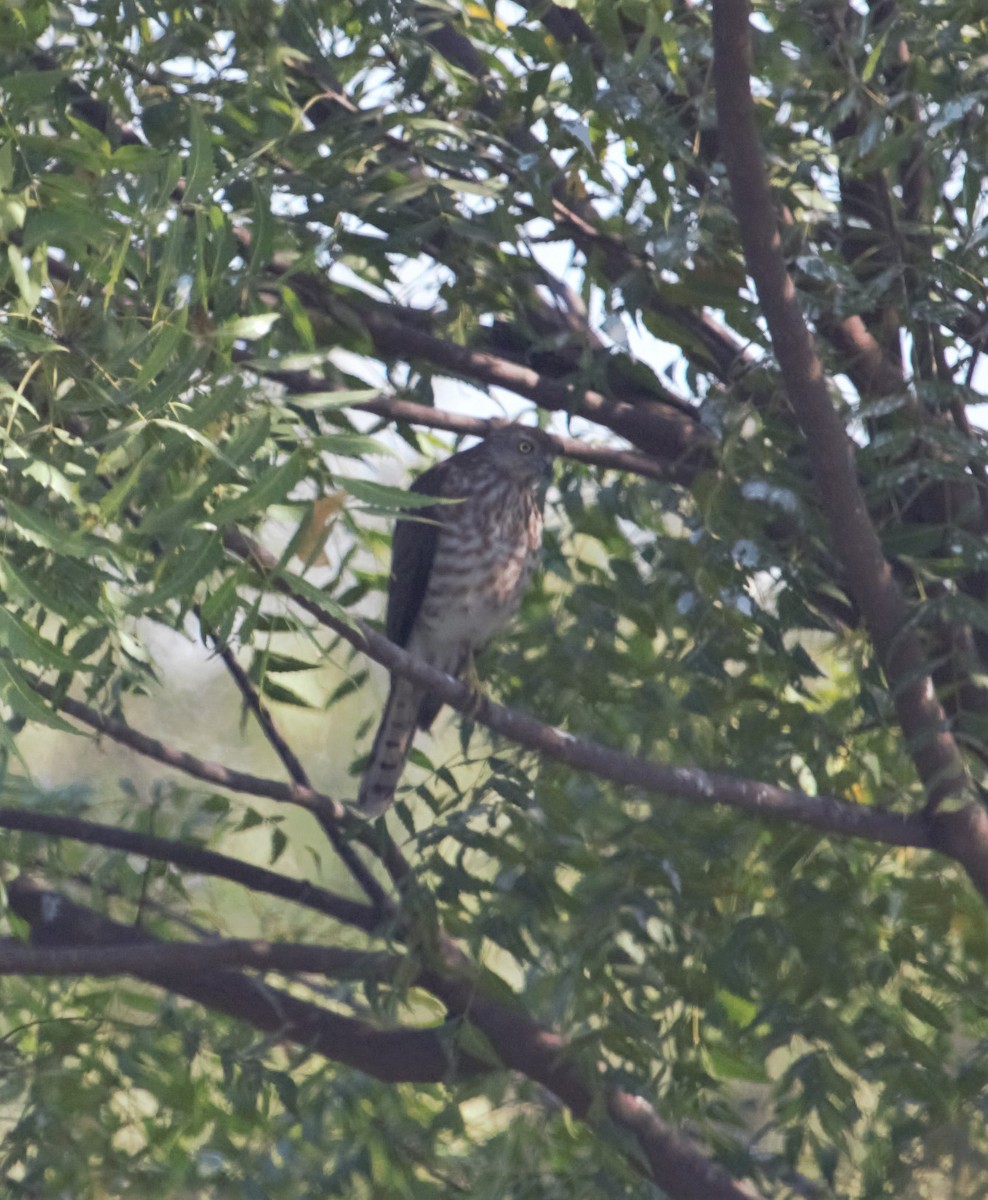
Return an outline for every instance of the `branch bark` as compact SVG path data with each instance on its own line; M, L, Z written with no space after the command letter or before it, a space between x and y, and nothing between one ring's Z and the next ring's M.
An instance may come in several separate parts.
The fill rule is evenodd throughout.
M314 974L334 979L391 980L399 970L401 960L396 956L302 943L275 943L264 940L220 939L203 942L167 942L151 939L136 944L29 946L11 939L0 941L0 976L13 975L58 977L87 975L99 977L127 974L148 978L190 974L212 979L217 973L236 967L263 971Z
M670 1196L680 1200L759 1200L760 1193L750 1185L730 1176L691 1141L671 1127L644 1098L620 1088L605 1088L573 1063L572 1049L562 1037L538 1024L522 1010L499 1003L479 994L471 984L426 973L420 982L445 1003L450 1012L463 1015L482 1031L497 1051L504 1065L542 1084L562 1100L577 1117L593 1125L600 1123L599 1102L618 1126L633 1136L647 1160L652 1179Z
M563 411L601 424L666 464L673 477L691 478L701 465L710 465L713 440L698 418L689 416L676 407L653 400L631 403L565 382L504 357L452 343L423 328L417 314L392 305L386 309L354 296L345 301L323 280L298 274L287 274L284 282L297 293L301 302L340 323L344 328L363 327L369 333L375 352L382 357L426 362L439 370L483 385L504 387L550 411Z
M755 284L792 405L810 450L814 478L829 524L832 543L845 569L848 585L882 661L908 749L925 788L930 813L948 796L966 793L969 786L966 768L935 692L921 641L909 624L909 609L884 555L859 483L853 448L831 400L827 382L783 258L777 218L767 178L749 83L752 61L747 0L713 0L714 78L721 139L748 268Z
M342 896L304 880L298 880L205 848L150 834L115 827L82 819L29 809L0 808L0 828L38 834L49 838L64 838L117 850L174 865L201 874L228 880L258 892L291 901L369 934L374 933L379 925L379 914L376 908Z
M394 420L462 435L484 436L497 425L497 421L452 412L383 394L373 400L347 405L352 409ZM556 439L563 457L586 464L660 480L681 479L682 468L677 469L662 459L618 447L590 444L584 440L555 434ZM333 390L332 384L305 371L273 369L252 360L250 353L233 350L233 357L256 375L280 385L291 395L303 395Z
M256 978L231 970L219 970L209 975L159 969L149 961L147 968L132 972L135 977L188 998L285 1041L289 1041L386 1082L445 1082L485 1072L491 1068L458 1051L453 1038L435 1029L379 1029L361 1020L341 1015L295 997ZM30 925L34 942L47 947L113 947L146 952L149 959L166 945L137 929L105 918L22 876L7 889L12 910Z
M269 584L326 627L393 673L418 681L447 704L517 744L597 777L662 796L735 808L763 818L792 821L832 834L862 838L880 843L930 849L940 848L941 835L929 812L923 817L859 805L833 796L815 795L765 782L689 766L673 766L634 756L562 730L496 703L404 651L363 621L345 623L295 589L272 555L237 529L229 529L224 538L229 551L254 565ZM363 834L366 827L345 805L321 793L235 771L168 746L69 697L58 697L54 688L37 679L36 690L68 715L142 754L218 786L300 805L308 810L323 809L332 820ZM978 887L988 898L988 863L977 875L964 863ZM408 873L403 859L391 873L393 878Z
M38 678L31 681L35 690L57 708L81 723L146 757L218 787L294 805L338 823L353 822L353 816L343 804L329 796L309 788L259 777L199 758L141 732L120 719L108 716L73 698L59 695L58 690Z
M229 646L225 645L214 633L203 626L201 610L197 605L195 610L204 636L212 642L236 686L247 709L252 712L262 731L297 787L311 789L311 783L304 768L276 725L272 716ZM360 857L357 851L343 836L338 818L330 816L320 809L313 814L336 853L365 894L379 912L386 912L390 905L383 889Z

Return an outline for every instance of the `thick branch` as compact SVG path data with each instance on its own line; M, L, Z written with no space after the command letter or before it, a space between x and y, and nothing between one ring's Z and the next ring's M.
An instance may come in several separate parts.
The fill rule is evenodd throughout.
M85 975L104 976L127 974L146 977L190 974L210 977L234 967L286 973L308 973L335 979L384 981L394 978L401 964L395 956L301 943L274 943L263 940L229 939L189 943L152 940L136 944L28 946L9 938L0 942L0 975L71 976Z
M616 447L590 444L582 439L555 435L561 453L564 457L586 464L660 480L679 476L664 461L630 450ZM498 422L448 412L392 397L382 397L352 407L385 417L461 434L485 436Z
M372 400L356 403L348 407L390 419L462 435L485 436L499 421L455 413L384 394ZM676 474L662 461L635 451L608 446L588 444L586 440L556 435L560 453L567 458L586 464L662 480L668 479ZM289 394L303 395L333 390L332 384L325 379L314 377L307 371L270 369L262 363L252 362L248 352L241 353L234 349L234 357L256 374L283 386Z
M855 315L838 318L827 312L817 317L817 329L832 345L840 357L841 369L845 371L862 397L868 399L903 393L906 386L900 363L890 360L879 342L869 330L862 317Z
M749 272L754 279L790 399L809 446L816 485L829 523L833 545L844 566L850 590L883 663L908 747L933 809L948 796L967 789L967 772L935 693L920 639L908 626L909 611L882 550L858 480L853 449L832 402L825 377L784 262L776 215L768 183L749 84L751 53L746 0L714 0L714 74L721 141L731 181L734 206L742 236Z
M635 1138L647 1161L651 1177L671 1197L681 1200L759 1200L759 1193L749 1185L731 1177L688 1139L668 1125L645 1099L621 1089L604 1086L574 1063L571 1046L561 1036L541 1026L522 1010L485 997L470 984L425 973L420 983L444 1002L451 1013L461 1014L484 1033L506 1066L547 1087L578 1117L593 1125L599 1122L604 1108L613 1121Z
M228 969L230 965L378 979L392 978L399 961L392 956L307 945L278 945L260 941L226 941L198 944L166 944L139 930L99 916L22 876L9 889L11 908L31 925L35 948L0 942L0 974L64 975L128 973L386 1081L442 1082L490 1069L456 1051L454 1041L433 1030L381 1030L298 999L259 980ZM597 1123L594 1101L599 1094L569 1059L565 1040L535 1024L523 1011L484 998L469 984L424 973L420 983L487 1034L505 1066L549 1087L580 1118ZM692 1144L662 1121L646 1101L619 1089L602 1092L610 1117L637 1138L655 1181L681 1200L759 1200L756 1190L731 1178Z
M230 970L220 970L209 976L149 968L133 972L137 978L187 997L263 1031L388 1082L443 1082L490 1069L456 1050L453 1039L434 1029L378 1029L363 1021L338 1014L274 988L259 979ZM104 918L22 876L7 890L12 909L31 926L33 940L40 945L62 947L84 945L162 948L164 944L137 929Z
M603 425L645 451L670 464L670 471L683 471L689 479L696 471L698 464L709 465L712 438L698 420L669 405L652 400L635 403L611 399L596 391L583 389L497 355L457 345L420 328L414 316L393 305L387 316L372 305L342 300L321 282L294 274L286 279L303 301L348 326L356 322L368 330L376 353L386 358L425 361L441 371L485 385L503 387L529 399L548 410L568 412Z

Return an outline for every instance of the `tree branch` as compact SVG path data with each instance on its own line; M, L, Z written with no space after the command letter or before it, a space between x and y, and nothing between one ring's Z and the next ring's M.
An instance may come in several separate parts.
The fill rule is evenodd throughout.
M26 809L0 808L0 828L39 834L47 837L66 838L172 864L208 876L225 879L257 892L285 899L371 934L377 930L380 918L376 908L349 899L307 881L294 879L265 868L258 867L215 851L158 836L119 828L72 817Z
M236 686L244 705L253 715L266 739L272 747L291 778L300 787L311 789L311 783L303 766L279 730L270 712L264 705L257 690L240 664L230 646L221 640L216 632L203 624L201 608L197 604L194 609L204 640L212 644Z
M829 312L822 312L816 320L818 330L834 348L840 357L840 369L845 371L862 398L871 399L905 392L906 386L900 363L890 360L879 342L869 330L862 317L855 315L838 317Z
M593 389L584 389L500 356L451 343L422 328L414 313L393 305L385 309L354 296L342 299L322 280L291 273L284 279L304 303L349 328L356 322L367 330L378 356L428 362L440 371L486 385L504 387L550 411L564 411L603 425L666 464L674 477L692 478L699 465L709 465L712 437L699 420L653 398L637 403L612 399Z
M445 703L514 742L564 764L614 782L664 796L736 808L766 818L788 820L827 832L895 845L933 848L929 826L915 817L855 804L830 796L813 796L798 790L693 767L676 767L633 756L559 729L481 697L465 685L413 657L363 622L345 623L293 588L273 557L239 530L229 529L224 539L229 551L254 564L270 584L322 624L392 672L423 684ZM310 811L324 810L332 820L365 835L364 824L343 804L319 792L254 776L204 761L150 737L69 697L58 698L52 687L36 679L35 690L68 715L144 755L220 787L298 805ZM407 873L407 862L391 863L400 877Z
M229 970L218 970L210 976L160 970L149 960L147 968L132 972L136 977L196 1001L283 1040L291 1042L387 1082L445 1082L489 1071L490 1067L458 1051L454 1039L438 1029L380 1029L355 1018L343 1016L271 987L257 978ZM100 946L144 949L150 958L169 946L137 929L106 919L25 877L20 877L7 889L12 910L30 925L34 942L49 947Z
M832 542L846 572L849 587L883 663L908 748L927 793L931 813L946 797L967 791L969 784L966 768L936 696L920 639L909 626L909 610L885 558L858 480L853 449L829 395L826 379L784 262L776 216L766 174L749 84L751 61L747 0L714 0L714 67L718 120L749 272L753 277L792 405L810 448L815 481L829 523Z
M228 672L235 683L248 710L252 712L262 731L297 786L311 790L310 781L301 763L278 729L270 713L262 703L259 694L241 667L230 647L222 643L216 635L202 625L201 609L195 606L204 637L212 641ZM373 905L383 913L391 907L385 892L359 856L355 848L348 843L338 827L338 822L321 811L315 811L314 815L334 850Z
M236 963L263 970L302 971L340 977L390 979L400 963L394 956L315 946L232 940L201 944L165 943L139 930L104 918L23 876L8 888L12 910L31 925L34 948L0 942L0 974L64 975L126 973L186 997L385 1081L446 1082L491 1069L456 1050L454 1039L434 1030L381 1030L298 999L255 978L228 969ZM478 995L473 983L424 972L419 983L488 1035L504 1066L545 1085L582 1120L599 1124L594 1102L600 1092L573 1064L565 1041L532 1021L525 1012ZM602 1089L610 1118L636 1138L647 1160L651 1177L679 1200L760 1200L754 1188L731 1178L693 1144L662 1121L646 1101L620 1089Z
M498 704L407 653L361 620L346 624L294 589L274 558L239 530L229 529L224 537L228 550L252 564L268 577L268 582L323 625L392 672L421 684L445 703L514 742L570 766L621 784L670 797L738 808L765 817L790 820L828 832L860 837L888 844L930 847L926 825L917 818L770 784L690 767L674 767L630 755L573 735Z
M374 400L352 404L347 407L391 419L462 435L484 436L500 423L497 419L487 419L450 412L392 396L382 395ZM588 444L585 440L555 434L562 455L574 461L660 480L666 480L677 474L663 461L631 450L614 447ZM303 395L335 390L331 381L313 376L308 371L272 369L251 359L250 352L235 349L232 356L255 374L283 386L289 394Z
M565 1039L534 1021L524 1010L491 999L479 993L471 983L426 973L419 982L445 1003L449 1012L462 1015L484 1033L506 1066L543 1085L560 1098L575 1115L593 1126L600 1123L600 1100L613 1121L636 1140L647 1161L652 1179L675 1200L759 1200L759 1193L749 1185L729 1176L721 1167L662 1119L648 1101L623 1089L603 1086L600 1080L574 1064L572 1048Z
M250 795L262 796L279 802L292 804L339 823L355 824L353 815L345 806L327 795L306 787L279 782L232 769L211 761L201 759L142 733L120 719L108 716L70 697L61 696L55 688L35 677L30 681L34 689L58 709L83 724L149 758L216 786Z
M526 125L514 122L504 134L519 155L534 155L545 163L551 173L553 214L558 226L588 258L598 258L601 271L611 284L621 286L632 271L649 283L639 300L641 307L655 312L683 332L684 354L701 370L713 370L723 381L729 380L746 359L745 347L731 333L702 310L668 301L655 282L659 274L655 263L632 251L624 240L606 231L606 226L589 197L576 195L567 172L559 168L541 140ZM439 53L484 85L476 109L495 126L503 112L497 80L490 77L486 64L469 40L446 19L446 15L422 5L418 10L420 21L426 16L431 22L422 35ZM570 33L576 32L575 23L570 22Z
M0 975L59 976L90 975L100 977L124 974L139 976L201 975L208 976L236 967L265 971L314 974L329 978L380 981L392 980L402 965L397 956L301 943L273 943L265 940L221 939L187 943L152 940L136 944L27 946L11 938L0 940Z

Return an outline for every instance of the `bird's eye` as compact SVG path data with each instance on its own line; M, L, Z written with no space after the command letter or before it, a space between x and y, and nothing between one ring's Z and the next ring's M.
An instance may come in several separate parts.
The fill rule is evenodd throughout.
M527 455L533 452L535 448L534 442L528 439L521 439L517 445L518 452L524 455Z

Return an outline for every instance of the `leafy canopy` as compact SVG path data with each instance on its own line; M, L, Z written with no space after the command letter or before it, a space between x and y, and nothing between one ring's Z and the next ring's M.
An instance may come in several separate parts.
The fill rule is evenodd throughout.
M248 760L280 785L291 769L232 729L238 694L215 652L240 662L240 690L268 704L319 791L351 799L383 685L341 633L382 609L389 519L405 504L405 468L444 454L474 419L531 411L592 451L563 458L549 499L545 570L513 632L481 660L485 684L501 703L634 756L915 815L925 802L885 671L862 622L812 478L815 448L795 423L743 257L714 114L709 6L605 0L563 5L224 0L213 5L23 2L1 14L0 283L3 811L81 818L204 848L367 899L317 825L212 774L203 780L88 756L85 712L119 720L230 769ZM396 952L403 963L395 977L272 978L295 997L382 1027L438 1029L444 1046L484 1064L441 1081L385 1082L145 979L14 975L4 981L3 1182L13 1195L655 1195L641 1147L604 1100L608 1086L642 1094L709 1159L772 1196L980 1196L985 1172L985 913L960 867L925 851L616 784L459 719L418 745L390 826L410 866L397 889L384 835L333 820L397 904L368 931L170 860L42 831L7 834L5 882L21 872L159 938L242 936ZM866 501L975 784L986 762L984 442L976 423L983 347L988 29L978 4L908 0L870 5L757 3L753 19L756 110L788 265L853 445ZM509 1071L489 1029L422 983L449 934L459 940L480 993L565 1035L564 1062L594 1081L587 1123L574 1122L536 1072ZM268 548L260 567L243 535ZM28 930L15 903L8 930Z

